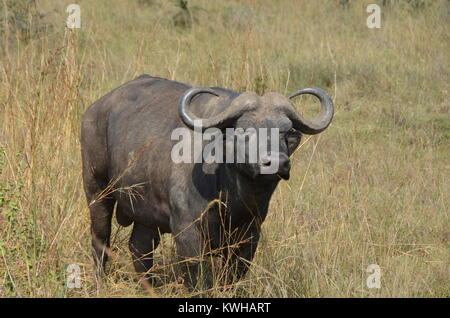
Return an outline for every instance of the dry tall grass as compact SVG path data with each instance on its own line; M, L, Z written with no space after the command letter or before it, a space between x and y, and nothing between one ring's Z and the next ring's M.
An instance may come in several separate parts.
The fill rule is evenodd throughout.
M345 7L338 1L235 1L193 1L189 14L168 1L80 1L82 26L78 31L65 29L66 7L71 1L38 0L34 13L24 14L21 29L5 18L8 10L2 10L0 85L0 296L38 297L189 296L178 281L172 265L174 250L170 236L165 237L157 253L158 273L165 284L145 291L136 282L127 246L129 231L114 224L112 251L115 257L110 263L108 276L102 284L94 279L91 255L88 210L82 190L79 133L81 115L91 103L118 85L144 73L198 85L221 86L237 90L276 91L288 94L299 88L312 85L326 88L335 99L336 115L331 127L321 135L306 139L295 156L291 181L281 183L274 196L254 263L247 278L228 290L212 290L209 296L292 297L396 297L449 296L449 168L450 123L449 119L450 47L448 1L391 1L382 8L382 29L367 29L366 5L372 1L351 1ZM80 264L82 283L79 289L66 288L67 265ZM381 289L367 289L368 264L381 265ZM300 107L311 115L312 99L304 98Z

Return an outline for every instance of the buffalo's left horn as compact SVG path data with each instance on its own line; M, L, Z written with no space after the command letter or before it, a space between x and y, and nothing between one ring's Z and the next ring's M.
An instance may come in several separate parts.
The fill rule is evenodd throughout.
M319 88L312 87L302 89L289 96L290 99L300 95L307 94L314 95L320 100L321 104L321 110L320 114L317 118L313 120L309 120L300 115L293 106L287 109L287 116L292 120L294 128L301 131L303 133L312 135L317 134L321 132L326 129L331 122L333 117L334 112L334 108L333 103L331 98L323 89Z

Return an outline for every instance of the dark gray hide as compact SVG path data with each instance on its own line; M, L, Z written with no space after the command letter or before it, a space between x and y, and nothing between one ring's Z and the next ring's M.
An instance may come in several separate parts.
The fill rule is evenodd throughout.
M90 106L83 117L81 136L84 187L90 209L92 241L98 273L104 270L110 238L113 209L117 201L117 220L122 226L134 225L129 244L133 257L135 269L141 273L148 273L153 264L152 252L157 246L162 233L174 234L178 255L184 261L187 285L196 285L202 257L210 253L221 258L228 274L227 281L242 277L246 272L255 252L260 235L260 227L266 216L270 199L280 179L288 179L290 167L289 157L300 142L301 132L313 134L323 131L332 120L333 110L331 99L320 89L306 89L295 93L292 97L302 94L313 94L320 98L322 103L322 112L319 120L309 121L299 115L288 98L276 93L267 93L263 97L249 91L241 94L221 88L211 88L219 96L195 91L192 102L183 108L186 113L179 113L179 101L191 87L180 83L146 75L142 75L112 91ZM189 126L189 121L179 116L188 113L205 119L212 118L211 125L221 128L230 127L280 128L280 151L268 159L280 161L280 170L275 175L262 175L258 172L261 164L174 164L171 159L171 148L178 141L171 141L171 133L175 128ZM210 286L211 281L201 280ZM226 118L217 119L223 113Z

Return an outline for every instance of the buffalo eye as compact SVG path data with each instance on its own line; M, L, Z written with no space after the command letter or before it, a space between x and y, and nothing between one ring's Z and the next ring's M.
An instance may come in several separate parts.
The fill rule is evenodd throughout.
M290 156L298 146L301 140L301 132L293 129L289 130L291 131L286 132L286 134L285 136L288 148L289 153L288 155Z

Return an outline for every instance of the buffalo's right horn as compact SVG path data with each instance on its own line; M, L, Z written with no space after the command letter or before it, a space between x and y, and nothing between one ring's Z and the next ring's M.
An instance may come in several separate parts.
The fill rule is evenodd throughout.
M182 120L189 128L193 129L196 127L201 128L203 131L211 127L222 128L228 127L232 122L241 116L244 112L248 111L251 105L245 105L241 106L230 104L222 113L207 119L200 118L193 114L189 109L190 104L192 100L196 95L204 93L219 96L213 89L205 87L194 87L187 90L181 97L179 101L179 114Z

